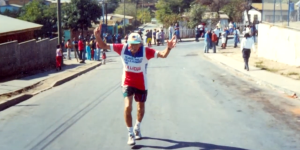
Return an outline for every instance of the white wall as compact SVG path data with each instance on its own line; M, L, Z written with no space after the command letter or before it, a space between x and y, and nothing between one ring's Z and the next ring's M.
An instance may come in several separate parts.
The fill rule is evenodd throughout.
M281 27L273 26L268 24L260 23L258 29L259 27L258 40L258 57L262 57L279 62L295 66L300 66L300 31L293 30Z
M254 9L250 9L252 10L249 10L248 14L250 15L250 22L253 22L254 20L254 16L257 15L257 17L258 15L257 20L260 21L262 20L261 16L261 12ZM246 14L248 13L245 11L244 10L243 16L244 20L244 24L248 24L245 22L248 22L248 18Z
M260 12L256 10L253 9L249 11L248 14L250 14L250 21L253 22L254 20L254 16L257 15L258 16L257 19L259 21L261 21L261 12Z

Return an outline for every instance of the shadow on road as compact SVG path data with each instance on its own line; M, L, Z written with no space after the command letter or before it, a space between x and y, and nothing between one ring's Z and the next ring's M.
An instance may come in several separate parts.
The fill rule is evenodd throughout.
M142 145L136 145L131 148L134 149L148 148L159 149L176 149L192 147L197 147L201 149L202 150L217 150L215 149L222 150L246 150L248 149L239 148L235 147L223 146L211 144L198 142L194 142L176 141L168 139L155 138L149 137L143 137L143 140L154 140L163 141L171 143L174 143L174 145L170 146L165 146L167 147L162 146L158 146Z
M37 74L28 76L23 78L17 79L20 80L26 80L24 81L28 80L39 79L37 78L45 77L50 76L48 75L59 73L54 69L49 70L44 72L38 72ZM62 67L62 71L64 71L68 70L73 69L83 64L66 64Z

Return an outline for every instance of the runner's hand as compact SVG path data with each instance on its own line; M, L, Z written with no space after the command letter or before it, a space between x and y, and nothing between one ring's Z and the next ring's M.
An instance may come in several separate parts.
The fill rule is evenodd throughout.
M100 23L99 26L94 29L94 35L96 38L96 39L100 37L101 39L101 33L102 27Z
M175 47L176 43L175 37L173 36L171 40L172 41L167 40L167 46L170 50L171 49Z

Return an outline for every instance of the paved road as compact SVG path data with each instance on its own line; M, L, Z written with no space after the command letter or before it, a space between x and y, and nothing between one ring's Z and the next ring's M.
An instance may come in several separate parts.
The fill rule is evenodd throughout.
M148 71L149 83L149 92L145 117L141 127L144 139L137 142L137 146L131 147L126 145L127 139L127 131L123 118L123 103L120 83L122 68L120 60L115 53L108 53L108 63L65 84L42 93L16 106L0 112L0 150L115 150L138 149L148 150L155 149L177 149L194 150L198 149L213 150L241 150L245 149L258 150L300 150L299 122L297 123L295 117L280 107L289 104L288 100L271 91L257 87L251 83L238 78L225 70L205 59L200 53L201 43L191 42L179 43L177 48L173 50L167 59L151 60ZM136 108L132 113L136 115ZM158 51L163 49L159 46Z

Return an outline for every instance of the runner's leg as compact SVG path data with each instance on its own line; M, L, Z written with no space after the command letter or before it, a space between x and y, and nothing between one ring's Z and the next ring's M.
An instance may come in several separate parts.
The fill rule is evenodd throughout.
M137 102L137 122L141 123L142 120L144 116L145 110L145 103L143 102ZM136 125L138 125L137 123Z
M125 97L125 103L124 116L127 127L132 127L132 115L131 117L132 105L133 95Z
M127 144L130 145L135 145L135 141L133 129L132 124L132 118L131 114L132 108L132 104L133 94L132 96L130 92L129 94L128 88L125 93L124 91L124 97L126 93L126 95L129 95L125 97L125 104L124 115L125 121L128 131L128 139Z

